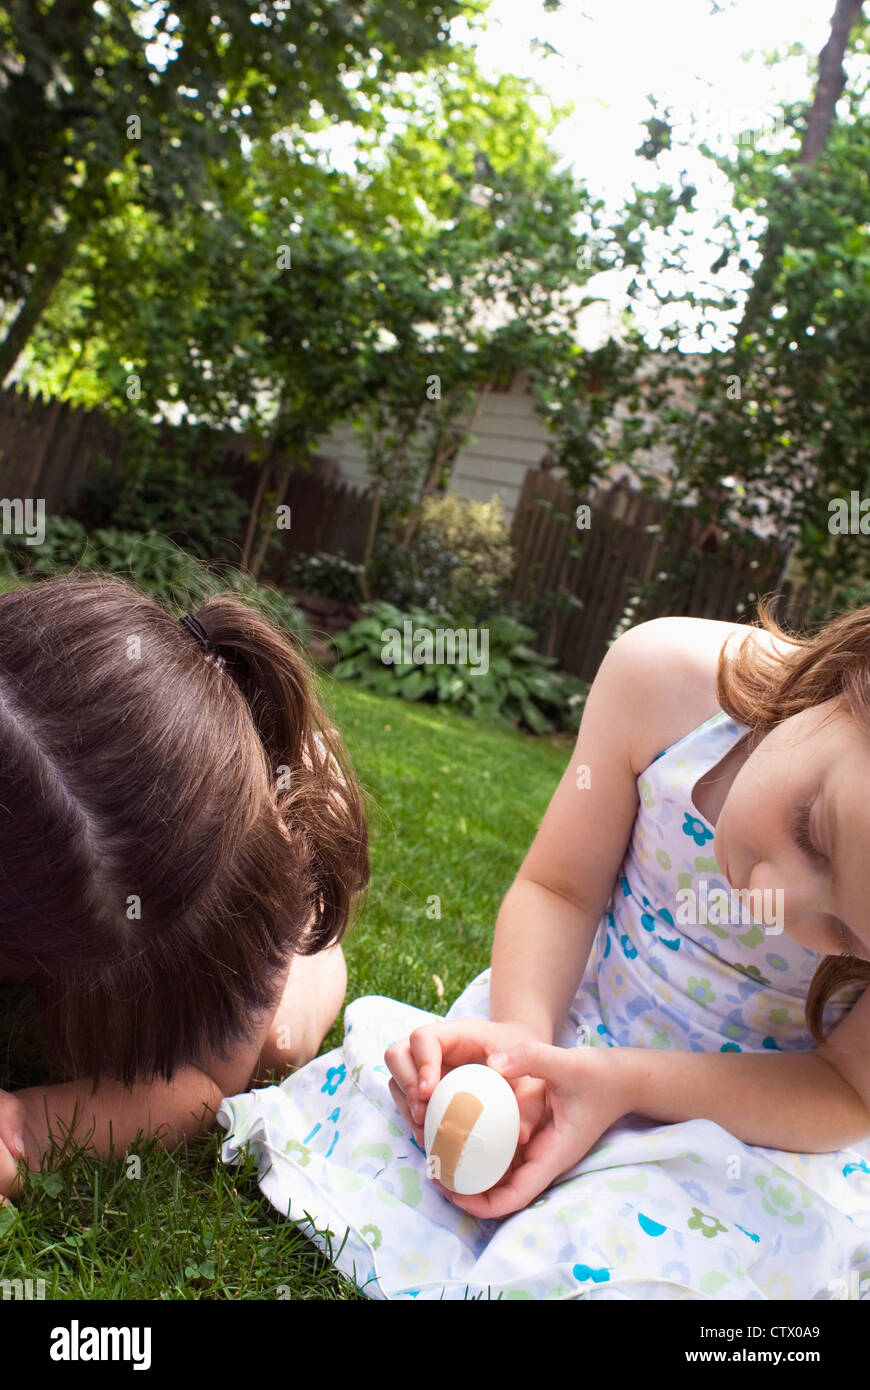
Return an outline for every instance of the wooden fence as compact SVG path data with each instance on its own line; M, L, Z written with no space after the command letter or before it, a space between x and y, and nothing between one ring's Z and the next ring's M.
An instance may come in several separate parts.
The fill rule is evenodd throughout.
M12 388L0 389L0 498L43 498L47 514L68 512L81 484L95 480L101 460L123 476L129 442L123 430L113 424L98 410L89 410ZM291 507L290 528L282 532L283 555L270 554L263 573L278 579L288 556L301 551L324 550L343 554L355 564L362 559L373 501L367 491L306 472L291 473L284 502ZM237 435L223 439L217 431L206 431L211 452L218 451L208 473L229 480L242 498L251 503L256 485L256 471L250 460L248 442ZM203 444L202 431L184 426L166 427L166 436L173 435L175 445L187 433L184 449L193 459Z
M591 680L636 590L656 573L669 513L676 523L679 552L691 558L691 577L667 603L645 613L646 617L675 614L733 621L748 620L755 596L775 590L782 595L776 615L799 627L810 594L804 586L798 594L778 582L786 560L785 552L770 542L748 535L725 556L720 552L714 527L704 527L688 506L673 514L675 505L620 484L576 494L565 481L546 471L528 470L513 522L512 541L518 558L510 596L537 612L536 626L543 650L559 659L560 666L583 679ZM577 529L574 509L584 502L590 506L589 528Z
M45 399L12 389L1 389L0 394L0 495L9 498L43 498L48 513L61 511L71 500L80 484L92 478L100 456L116 457L123 467L123 435L97 410L88 410L57 400Z
M542 648L558 658L561 666L584 679L592 678L635 590L653 575L662 549L662 528L674 505L619 485L575 496L568 484L546 471L529 470L514 518L511 537L518 558L511 596L530 608ZM80 485L93 479L101 457L123 474L126 469L124 434L97 410L86 410L12 389L0 389L0 497L44 498L47 513L68 511ZM748 536L724 557L689 508L679 516L679 549L692 560L691 578L661 611L736 621L750 617L754 596L774 590L782 593L777 615L799 629L810 592L804 585L797 594L778 582L786 559L778 545ZM342 554L357 564L362 558L373 502L371 493L314 473L292 473L284 500L292 512L281 553L269 555L263 574L279 583L290 555L319 550ZM243 439L209 435L209 454L218 453L208 472L230 479L243 499L252 500L256 478ZM587 531L574 526L574 508L584 501L591 506L591 525ZM192 451L202 435L190 431Z
M284 534L286 551L291 555L301 552L324 551L343 554L351 563L360 563L363 557L373 504L373 494L342 482L321 477L316 474L299 472L290 475L284 501L291 508L290 527Z

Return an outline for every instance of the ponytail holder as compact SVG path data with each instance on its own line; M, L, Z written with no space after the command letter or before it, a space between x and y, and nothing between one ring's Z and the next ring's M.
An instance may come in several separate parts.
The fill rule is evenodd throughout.
M210 651L213 649L213 645L210 641L200 621L193 614L187 614L180 618L180 623L188 628L198 642L205 650Z

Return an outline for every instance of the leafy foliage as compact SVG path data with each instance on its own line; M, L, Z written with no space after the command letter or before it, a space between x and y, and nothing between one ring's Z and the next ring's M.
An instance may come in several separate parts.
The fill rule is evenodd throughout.
M537 734L578 727L587 685L554 669L556 661L531 649L528 644L535 637L532 630L506 617L494 617L484 629L488 636L488 669L475 671L471 664L408 663L384 664L388 629L403 634L405 622L411 623L414 644L422 632L436 633L438 629L456 631L460 626L448 612L434 613L417 608L402 610L387 602L379 601L365 606L365 616L334 639L341 657L331 673L339 680L358 680L365 688L413 701L446 702L466 713L508 729L521 724Z
M385 544L378 584L380 591L396 605L448 611L462 623L474 623L489 616L501 608L514 567L514 554L498 497L488 504L452 494L424 499L419 526L407 552Z
M227 478L193 472L183 459L161 456L138 471L120 472L116 460L106 460L95 471L90 481L79 488L69 514L92 530L112 529L139 532L158 532L177 542L207 561L230 560L237 557L248 507Z
M28 381L141 420L191 419L243 431L254 440L254 465L279 479L284 461L303 467L321 439L345 419L357 429L378 494L380 531L402 549L419 498L439 488L472 425L479 389L508 385L517 371L526 369L536 384L558 457L579 461L588 476L605 463L603 421L627 370L617 349L589 369L609 384L586 392L586 356L575 342L576 317L590 301L583 287L597 265L592 239L597 207L548 146L547 135L558 115L531 84L510 76L488 79L478 71L472 46L456 45L397 90L376 101L350 172L325 168L309 123L300 119L278 140L256 139L248 153L224 147L207 164L205 193L173 211L171 223L137 199L136 170L118 170L117 204L83 238L29 346ZM258 514L265 519L276 496L267 496Z
M367 123L373 99L400 72L447 46L449 20L477 6L452 0L374 0L355 11L327 0L262 0L256 7L230 0L150 8L149 14L120 0L104 0L99 6L62 3L58 0L9 0L0 12L0 36L7 54L0 126L0 196L7 214L0 239L0 293L14 298L36 279L75 226L79 235L115 205L110 181L124 167L140 172L137 202L170 219L201 192L210 162L234 154L248 140L277 131L292 122L308 122L313 99L335 118Z
M740 543L741 531L764 521L775 540L794 549L792 571L812 582L811 622L853 601L870 580L865 538L859 534L832 534L829 525L833 499L870 495L870 360L865 349L870 311L870 111L867 66L870 26L864 17L853 31L845 63L847 82L822 152L808 164L800 160L812 102L795 102L726 149L701 141L700 152L732 183L733 199L709 239L710 283L690 295L665 289L666 274L685 264L692 238L691 200L681 205L673 185L636 193L616 237L639 268L633 293L653 294L662 308L663 352L649 363L649 397L655 417L635 430L635 444L645 450L665 448L673 460L673 496L691 505L701 521L718 524L723 554ZM659 611L691 578L696 559L669 542L666 563L642 589L638 621L648 610ZM706 337L714 311L734 318L731 347L692 356L681 350L690 317ZM676 141L657 116L649 124L648 159L672 154L683 186L692 138ZM659 280L643 258L652 228L665 232ZM742 281L750 295L741 318L733 288ZM679 302L679 318L669 327L665 311Z
M309 593L356 603L361 601L360 583L363 567L352 563L343 555L324 552L298 552L290 556L281 574L282 583Z

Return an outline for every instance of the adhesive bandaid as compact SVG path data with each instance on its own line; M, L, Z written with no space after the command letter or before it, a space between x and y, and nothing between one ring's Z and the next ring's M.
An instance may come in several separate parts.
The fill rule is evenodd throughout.
M468 1092L459 1091L451 1099L439 1125L430 1153L434 1176L451 1191L455 1190L455 1170L473 1128L483 1111L483 1104L478 1097Z

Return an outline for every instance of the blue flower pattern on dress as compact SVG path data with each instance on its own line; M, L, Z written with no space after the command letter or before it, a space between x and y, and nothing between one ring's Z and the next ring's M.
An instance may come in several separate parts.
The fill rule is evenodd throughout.
M343 1064L337 1067L331 1068L327 1073L326 1081L320 1090L331 1095L335 1094L338 1088L346 1078L346 1069Z
M684 835L692 837L698 847L702 847L709 840L714 839L714 832L706 827L698 818L689 813L684 813L683 830Z

